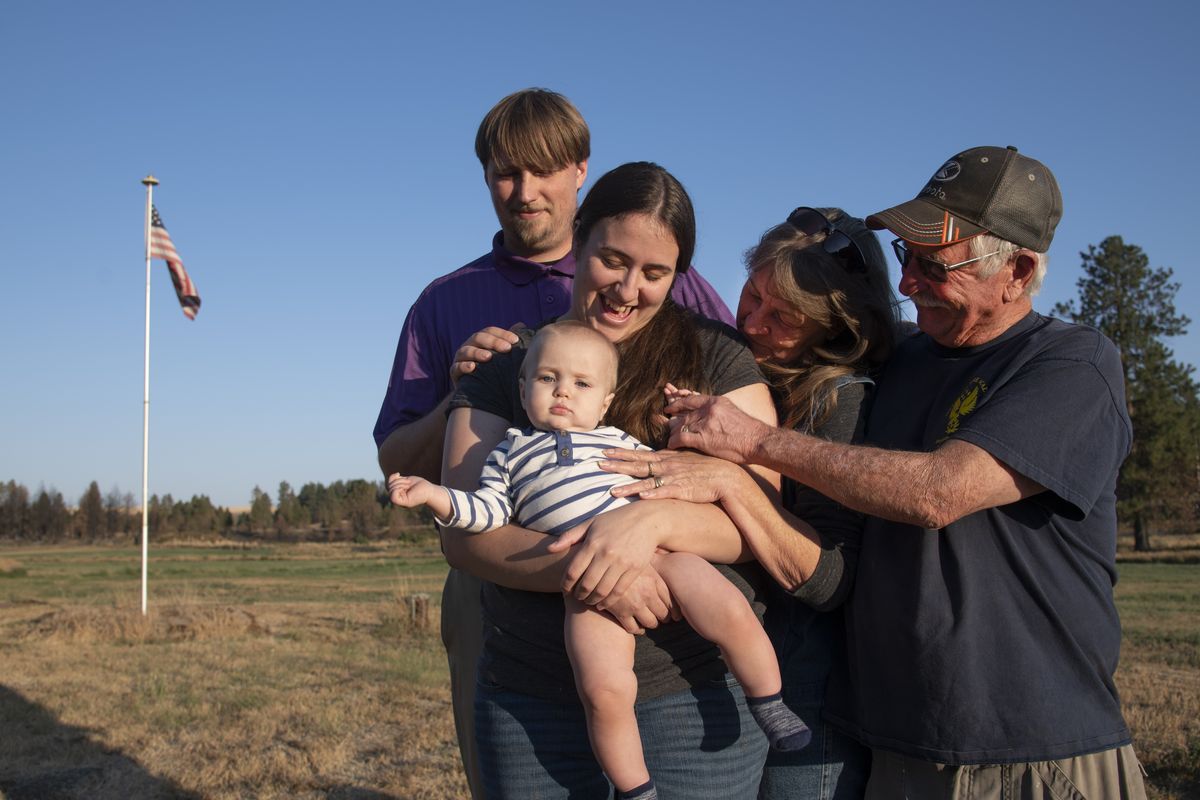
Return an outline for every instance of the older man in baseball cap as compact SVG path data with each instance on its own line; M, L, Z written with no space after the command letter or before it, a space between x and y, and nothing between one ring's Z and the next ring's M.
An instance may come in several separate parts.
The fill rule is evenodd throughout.
M667 409L680 417L672 443L774 468L867 515L854 589L846 607L848 665L830 679L826 717L873 749L870 798L1144 797L1143 780L1113 682L1121 636L1115 604L1116 475L1132 443L1121 365L1114 345L1096 330L1044 317L1031 309L1063 202L1057 183L1045 165L1010 148L980 147L960 152L941 165L915 198L868 217L868 224L891 231L902 268L901 291L915 302L920 332L903 341L879 380L863 446L840 445L758 424L714 398L687 397Z

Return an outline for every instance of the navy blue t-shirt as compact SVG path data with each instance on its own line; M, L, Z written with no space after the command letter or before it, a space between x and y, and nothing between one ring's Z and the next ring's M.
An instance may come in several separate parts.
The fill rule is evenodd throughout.
M1016 503L977 512L936 531L869 517L864 529L855 588L846 608L849 674L832 679L826 716L871 746L948 764L1020 762L1063 758L1111 748L1130 741L1113 681L1121 635L1115 604L1116 476L1132 440L1117 349L1098 331L1031 314L1000 337L980 347L944 349L923 334L902 343L884 373L867 425L866 442L882 448L929 452L950 438L971 442L1048 490Z

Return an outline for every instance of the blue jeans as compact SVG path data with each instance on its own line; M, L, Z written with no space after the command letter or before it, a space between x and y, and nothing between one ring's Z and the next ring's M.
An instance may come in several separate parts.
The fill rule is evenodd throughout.
M642 702L635 707L647 765L663 800L750 800L755 799L768 742L746 708L741 688L731 677L711 685ZM480 682L475 699L476 729L484 795L489 800L524 798L575 800L609 800L613 790L591 752L583 709L579 702L555 703Z
M785 684L783 694L785 704L801 717L814 733L811 743L803 750L787 753L771 752L768 756L758 797L763 800L860 800L864 795L870 769L871 751L824 721L821 717L825 680L796 685Z

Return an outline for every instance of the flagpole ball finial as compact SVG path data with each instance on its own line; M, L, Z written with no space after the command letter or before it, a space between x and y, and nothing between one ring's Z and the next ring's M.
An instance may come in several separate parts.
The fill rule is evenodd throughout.
M145 177L141 182L145 185L149 186L158 185L159 181L151 174Z

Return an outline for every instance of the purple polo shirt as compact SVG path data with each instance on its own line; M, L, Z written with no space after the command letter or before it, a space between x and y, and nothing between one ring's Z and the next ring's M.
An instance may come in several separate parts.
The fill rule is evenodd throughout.
M502 246L502 233L494 235L492 252L430 283L410 309L403 324L385 397L373 433L378 447L394 429L423 417L452 390L449 372L454 353L472 334L489 325L508 329L519 322L532 327L568 312L575 265L573 253L549 265L516 256ZM678 277L671 293L676 302L705 316L733 325L733 316L711 286L693 267Z

